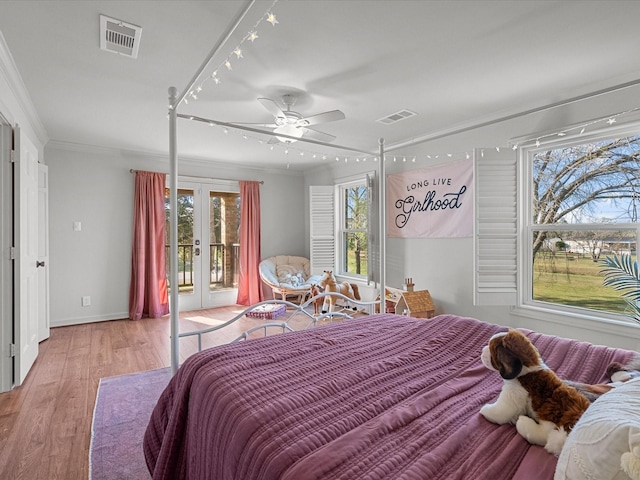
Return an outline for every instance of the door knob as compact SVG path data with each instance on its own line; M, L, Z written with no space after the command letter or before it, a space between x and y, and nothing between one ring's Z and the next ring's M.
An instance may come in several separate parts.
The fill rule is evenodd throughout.
M36 264L36 268L41 267L45 267L45 261L37 261Z
M200 248L195 248L195 256L199 256L200 254Z

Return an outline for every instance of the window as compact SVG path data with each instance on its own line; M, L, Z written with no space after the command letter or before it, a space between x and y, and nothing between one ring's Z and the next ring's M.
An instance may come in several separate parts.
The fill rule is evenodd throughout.
M339 241L338 272L343 275L367 278L368 270L369 233L368 229L369 221L369 190L366 177L352 182L339 185L338 190L339 199L338 206L340 210L338 234Z
M631 130L578 136L522 149L523 175L522 244L521 255L522 261L520 301L521 305L614 319L620 314L628 313L628 305L617 290L603 286L602 261L606 256L629 255L637 261L637 242L640 232L638 213L640 196L640 127Z
M374 216L376 211L373 187L375 180L375 171L354 177L339 179L335 186L310 186L309 192L310 204L310 256L312 273L320 274L324 270L332 270L337 274L359 280L374 281L372 270L376 269L371 260L374 254L371 241L374 237L371 233L377 226Z

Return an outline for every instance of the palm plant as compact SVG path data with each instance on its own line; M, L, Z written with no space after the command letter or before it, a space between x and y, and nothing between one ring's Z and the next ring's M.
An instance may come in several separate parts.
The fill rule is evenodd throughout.
M614 254L612 257L608 256L600 262L605 266L599 273L604 274L603 286L609 286L620 292L629 307L629 316L633 318L636 322L640 323L640 275L637 261L634 261L631 255L625 254L618 256Z

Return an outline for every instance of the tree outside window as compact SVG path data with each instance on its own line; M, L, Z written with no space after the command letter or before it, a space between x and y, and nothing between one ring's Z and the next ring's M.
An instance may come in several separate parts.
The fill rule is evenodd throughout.
M617 291L602 286L603 279L601 259L611 255L624 253L636 258L637 240L639 235L638 214L640 199L640 134L615 138L603 138L533 149L529 153L531 203L529 218L526 222L531 240L529 251L531 279L531 300L568 307L586 308L611 313L624 313L627 304Z
M362 182L340 187L342 216L340 237L342 245L340 271L344 274L366 277L368 272L368 219L369 191L365 184Z

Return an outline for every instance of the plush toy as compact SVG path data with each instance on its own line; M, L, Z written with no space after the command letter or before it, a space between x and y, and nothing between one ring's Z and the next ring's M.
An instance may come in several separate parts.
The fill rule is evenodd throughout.
M294 287L297 287L300 283L300 279L298 275L285 274L285 282L288 283Z
M310 297L312 298L317 296L323 293L320 288L317 284L312 284L310 287ZM314 316L317 316L319 314L321 306L323 303L323 298L319 298L314 300L313 299L314 312Z
M347 282L338 283L332 271L324 271L323 277L321 279L318 284L326 292L334 292L339 293L353 300L360 300L359 290L357 284L350 284ZM329 295L325 297L322 309L322 313L332 312L336 303L336 296ZM357 310L357 307L353 306L353 311Z
M551 453L559 455L568 434L590 404L589 400L572 386L566 384L550 369L545 365L536 348L522 332L511 328L508 332L500 332L492 337L482 351L481 362L489 369L498 372L504 380L503 387L495 403L484 405L479 412L488 420L496 424L515 423L517 431L530 443L542 446Z
M636 480L640 480L640 445L636 445L638 446L634 446L631 452L625 452L621 457L621 467L624 471L631 479Z

